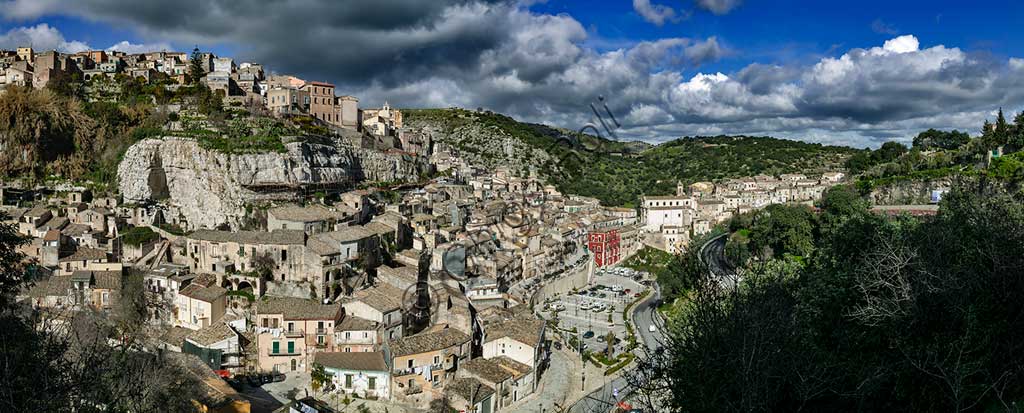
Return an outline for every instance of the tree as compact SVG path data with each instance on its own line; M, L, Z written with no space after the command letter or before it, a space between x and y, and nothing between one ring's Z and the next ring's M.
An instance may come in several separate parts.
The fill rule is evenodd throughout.
M85 307L75 311L59 310L44 312L13 300L16 293L32 286L37 268L32 262L27 264L17 248L26 241L15 232L13 225L0 223L0 326L0 360L4 373L4 383L0 387L0 411L71 411L84 412L191 411L195 409L193 400L200 399L195 377L185 371L183 366L158 352L145 347L146 336L140 327L142 323L127 323ZM126 307L132 309L132 297L121 297Z
M311 385L314 392L318 392L326 387L329 392L332 381L332 375L326 372L325 368L322 364L314 363L311 370Z
M834 231L823 231L826 219L813 223L820 234L813 252L799 265L777 260L747 267L741 285L726 288L717 283L701 283L693 291L682 315L670 320L665 351L642 357L634 385L644 394L663 394L658 411L980 411L1011 411L1024 394L1024 356L1018 349L1024 338L1024 270L1024 204L1019 193L1009 194L980 180L964 180L944 197L937 217L922 219L908 216L888 217L863 212L858 200L843 190L829 191L822 214L836 215Z
M189 66L188 79L187 78L189 84L194 85L199 84L206 72L202 60L202 55L197 47L194 48L190 58Z
M264 253L254 255L251 259L251 266L258 276L263 280L273 280L273 271L277 264L269 252L262 252Z
M949 150L956 149L966 144L970 141L970 137L967 133L956 130L947 132L934 129L930 129L920 133L914 138L912 146L923 150L936 149L945 149Z
M1009 136L1010 128L1004 116L1002 109L1000 108L998 112L996 122L994 126L993 136L996 146L1002 145L1006 144Z
M872 156L876 164L877 163L882 163L894 161L907 152L908 150L906 146L900 143L894 141L890 141L884 143L879 149L873 152Z
M1015 116L1009 143L1014 146L1016 150L1024 149L1024 110Z
M757 214L750 232L750 244L751 252L755 255L767 257L789 254L797 256L806 256L813 250L814 236L814 222L815 218L810 209L804 206L776 205L771 205Z
M855 175L862 173L869 169L873 164L870 151L866 150L858 152L853 155L845 162L844 166L850 174Z

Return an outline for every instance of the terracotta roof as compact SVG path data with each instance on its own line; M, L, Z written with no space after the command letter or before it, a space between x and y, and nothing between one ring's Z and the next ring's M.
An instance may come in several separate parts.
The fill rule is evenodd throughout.
M400 290L389 285L383 284L378 286L358 291L353 296L353 301L359 301L381 312L387 312L400 309L404 293Z
M257 314L282 314L285 320L335 320L340 312L340 304L321 304L314 300L289 297L272 297L266 296L257 302Z
M400 338L392 341L391 345L392 353L395 357L421 353L440 350L452 347L466 343L470 340L470 336L460 331L449 328L440 331L430 332Z
M62 233L68 236L75 236L84 234L92 232L92 227L87 224L70 224L61 230Z
M530 346L536 346L540 341L544 325L542 320L519 317L508 320L495 322L484 327L485 335L485 342L489 342L503 337L507 337L514 340Z
M186 337L194 331L187 328L174 326L169 328L160 336L159 340L165 343L180 347L182 346Z
M300 245L305 244L305 232L301 230L285 230L279 229L271 231L238 231L236 232L201 229L192 233L189 238L197 240L202 240L214 242L234 242L242 244Z
M68 262L88 260L98 260L107 259L106 251L98 249L86 247L80 247L72 254L59 259L60 262Z
M206 302L213 302L226 294L227 290L221 287L215 285L207 287L194 282L179 291L179 294L188 297Z
M512 378L513 376L512 372L502 367L499 363L492 359L477 358L461 363L459 366L460 369L464 369L465 371L492 383L499 383Z
M46 232L43 238L44 241L58 241L60 236L60 231L53 229Z
M42 216L49 212L49 210L42 206L37 206L25 212L23 216L28 217L33 217L37 218Z
M335 331L365 331L376 330L378 323L373 321L349 315L345 315L342 320L335 325Z
M502 355L491 359L493 360L503 368L512 372L514 378L519 378L533 370L531 366L525 364L517 361L507 356Z
M72 286L70 274L62 276L53 276L36 282L27 292L28 296L34 298L40 298L56 296L67 296Z
M324 367L343 370L364 371L389 371L382 352L317 352L314 356L314 362L323 365Z
M334 206L336 210L332 210L320 205L315 205L303 207L296 205L286 205L268 210L267 213L280 220L302 222L306 223L309 222L324 221L332 219L342 219L352 215L356 212L349 207L342 205Z
M486 385L476 378L467 377L455 379L447 384L445 387L446 392L451 392L470 402L479 402L494 394L494 389Z
M120 290L122 286L123 276L120 271L91 271L94 279L94 288L101 289L116 290Z
M216 322L208 326L190 333L186 338L200 346L210 346L224 340L237 337L237 333L229 326L225 323L221 322Z

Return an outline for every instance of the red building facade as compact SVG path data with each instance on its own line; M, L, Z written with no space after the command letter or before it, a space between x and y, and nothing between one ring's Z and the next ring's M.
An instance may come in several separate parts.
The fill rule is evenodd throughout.
M620 258L619 252L620 248L620 238L617 229L603 229L588 233L588 247L594 255L595 263L598 267L601 267L614 264L618 262Z

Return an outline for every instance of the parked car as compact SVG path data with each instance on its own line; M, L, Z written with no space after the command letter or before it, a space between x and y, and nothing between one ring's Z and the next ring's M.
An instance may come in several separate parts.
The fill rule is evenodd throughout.
M657 331L656 327L654 325L650 325L648 329L649 332L653 333Z
M583 338L585 339L589 339L594 337L595 335L596 334L592 331L588 331L583 334Z

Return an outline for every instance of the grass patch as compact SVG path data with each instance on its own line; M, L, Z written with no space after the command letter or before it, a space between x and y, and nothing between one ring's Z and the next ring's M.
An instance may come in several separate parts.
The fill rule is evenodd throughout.
M148 227L134 227L121 234L122 243L137 247L161 238L157 233Z

